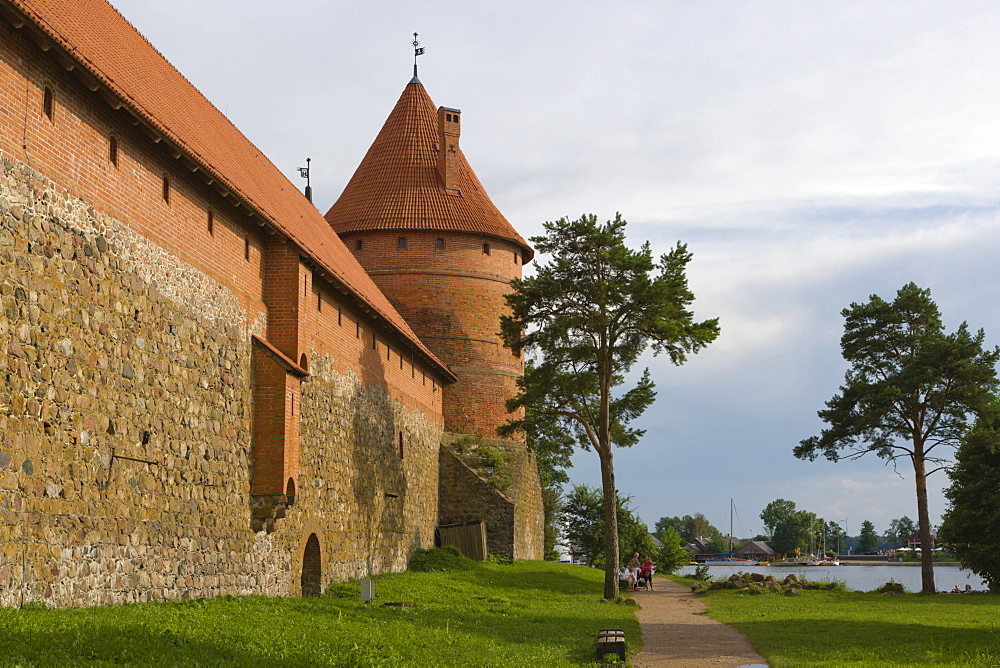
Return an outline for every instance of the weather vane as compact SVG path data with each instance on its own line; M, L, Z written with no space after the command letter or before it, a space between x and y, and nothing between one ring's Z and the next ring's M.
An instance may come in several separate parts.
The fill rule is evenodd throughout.
M414 38L412 42L412 46L414 47L414 67L413 74L414 78L417 78L417 56L423 55L425 51L423 47L420 47L420 43L417 38L419 34L415 32L413 35Z
M307 166L298 168L301 177L307 179L307 184L305 190L305 195L308 201L312 202L312 191L310 183L310 168L311 158L306 158Z

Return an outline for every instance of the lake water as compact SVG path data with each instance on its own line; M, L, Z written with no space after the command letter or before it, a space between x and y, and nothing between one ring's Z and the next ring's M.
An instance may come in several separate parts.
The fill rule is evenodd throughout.
M716 579L724 579L737 572L752 572L772 575L779 580L792 573L813 581L841 581L851 590L871 591L892 580L903 585L909 592L919 592L921 588L921 574L919 566L892 566L888 565L870 566L853 565L831 566L775 566L719 565L709 564L709 573ZM974 590L988 590L987 586L980 577L969 571L953 566L935 566L935 584L938 591L951 590L957 583L963 590L968 583ZM695 566L686 566L677 574L689 576L693 575Z

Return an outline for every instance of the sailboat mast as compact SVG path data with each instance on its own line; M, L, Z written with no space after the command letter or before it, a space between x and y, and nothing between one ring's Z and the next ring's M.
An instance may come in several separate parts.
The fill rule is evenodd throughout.
M734 502L731 497L730 520L730 529L728 542L729 542L730 553L732 556L733 526L733 522Z

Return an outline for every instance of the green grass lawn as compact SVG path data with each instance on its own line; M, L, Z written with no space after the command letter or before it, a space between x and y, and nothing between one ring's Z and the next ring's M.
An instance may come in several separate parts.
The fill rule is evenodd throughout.
M538 562L517 562L512 565L482 564L467 572L390 574L376 577L377 601L367 605L360 602L358 582L331 585L323 597L310 599L239 597L68 610L30 609L0 609L0 665L146 664L167 665L324 665L363 666L438 665L541 666L578 665L593 662L596 633L602 627L624 628L631 652L639 648L639 627L632 607L599 603L604 573L591 568ZM380 607L389 601L412 603L412 608Z
M829 591L804 591L793 597L775 594L748 595L727 591L714 591L704 596L711 617L733 626L748 637L757 651L769 660L770 666L922 666L927 665L1000 666L1000 596L985 594L924 596L910 593L896 596Z

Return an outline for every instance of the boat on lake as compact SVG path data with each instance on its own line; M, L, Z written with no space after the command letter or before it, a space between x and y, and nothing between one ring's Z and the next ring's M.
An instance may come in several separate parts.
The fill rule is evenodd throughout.
M729 556L721 555L717 555L717 557L712 559L706 560L703 563L711 565L715 564L736 565L757 565L756 560L735 558Z

